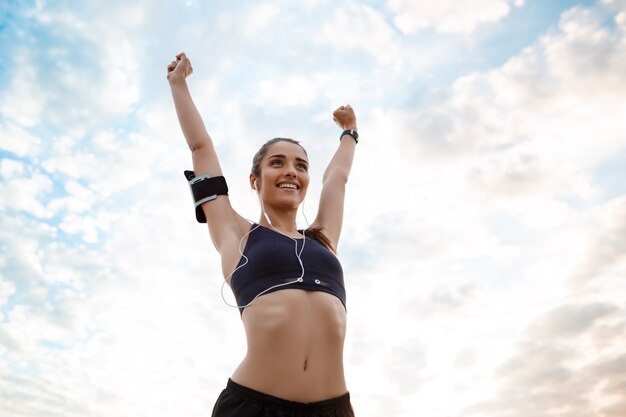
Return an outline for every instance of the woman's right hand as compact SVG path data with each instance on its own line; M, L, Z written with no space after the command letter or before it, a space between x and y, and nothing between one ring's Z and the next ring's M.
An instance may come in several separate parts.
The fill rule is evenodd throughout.
M190 61L186 56L184 52L182 52L176 55L176 60L170 63L167 68L167 78L170 83L185 80L187 76L191 75L193 71Z

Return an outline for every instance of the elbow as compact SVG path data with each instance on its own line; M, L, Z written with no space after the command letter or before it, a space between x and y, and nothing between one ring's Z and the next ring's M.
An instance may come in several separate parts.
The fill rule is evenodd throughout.
M212 144L209 136L204 135L200 134L201 135L192 135L186 136L188 146L192 153L201 152L206 149L207 150L211 150Z
M202 141L197 141L199 142L190 143L189 145L192 155L205 156L210 155L214 155L214 151L210 145L209 147L207 143Z
M202 149L203 145L203 143L202 142L198 142L196 143L190 143L188 144L189 148L192 153L192 154L197 153Z

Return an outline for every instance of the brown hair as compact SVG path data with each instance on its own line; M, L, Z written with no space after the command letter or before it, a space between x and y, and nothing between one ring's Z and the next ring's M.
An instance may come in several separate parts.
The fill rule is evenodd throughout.
M302 146L299 141L293 140L295 139L277 137L269 140L262 145L253 158L251 170L251 174L258 178L261 174L261 161L266 154L270 146L278 142L284 141L295 144L301 147L307 156L308 157L306 150ZM337 253L331 242L324 232L326 230L322 227L309 228L303 231L307 236L312 238L334 253Z

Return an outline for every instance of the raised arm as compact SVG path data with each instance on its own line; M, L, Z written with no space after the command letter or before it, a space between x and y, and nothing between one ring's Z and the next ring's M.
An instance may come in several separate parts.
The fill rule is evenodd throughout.
M219 176L223 175L214 146L201 117L193 101L187 85L186 79L193 71L190 61L184 53L180 53L168 66L168 72L167 76L179 122L186 141L192 153L193 169L196 176L207 174L214 176ZM206 217L211 237L216 249L221 253L226 243L237 239L245 233L248 223L235 212L229 202L228 196L220 195L215 200L204 203L202 207Z
M220 164L211 139L208 133L201 117L193 101L185 78L192 74L193 69L189 60L183 52L176 56L176 60L169 64L167 78L169 82L177 115L182 131L193 156L193 167L196 175L208 173L214 176L222 175Z
M342 226L344 206L345 188L351 169L357 141L351 136L346 134L341 137L338 148L326 169L323 176L323 182L317 217L311 227L323 227L333 246L337 248ZM333 114L333 118L342 130L357 130L356 117L351 105L339 107Z

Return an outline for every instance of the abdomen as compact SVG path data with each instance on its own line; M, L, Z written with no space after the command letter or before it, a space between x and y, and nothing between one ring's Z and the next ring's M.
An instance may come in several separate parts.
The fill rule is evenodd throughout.
M291 289L287 289L261 296L251 305L244 310L242 318L246 332L248 348L247 355L232 377L234 381L262 392L295 401L308 402L332 398L343 394L347 391L343 369L343 350L346 328L346 313L342 303L338 298L327 293Z

